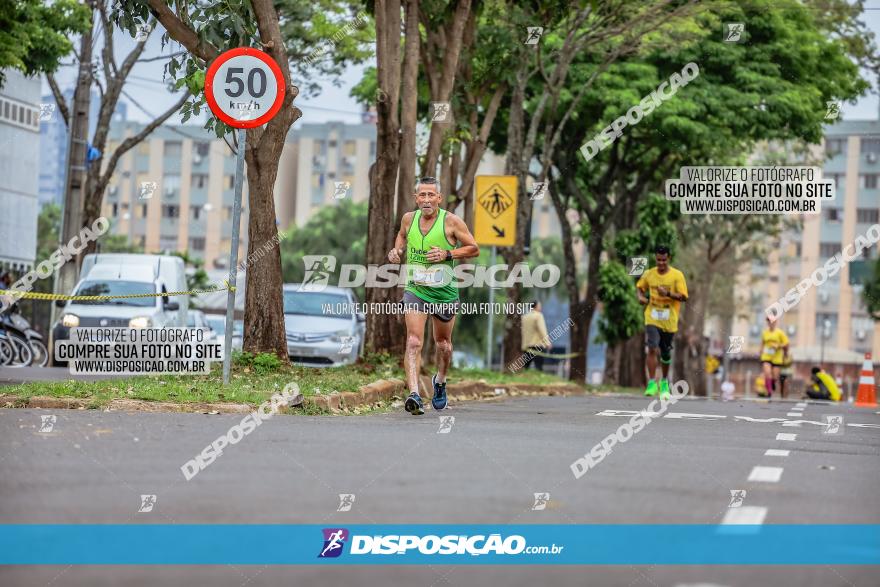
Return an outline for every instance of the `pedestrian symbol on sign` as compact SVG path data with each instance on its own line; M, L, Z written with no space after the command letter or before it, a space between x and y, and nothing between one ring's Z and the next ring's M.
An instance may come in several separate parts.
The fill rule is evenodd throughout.
M493 218L497 218L514 203L512 199L497 183L479 197L479 203Z

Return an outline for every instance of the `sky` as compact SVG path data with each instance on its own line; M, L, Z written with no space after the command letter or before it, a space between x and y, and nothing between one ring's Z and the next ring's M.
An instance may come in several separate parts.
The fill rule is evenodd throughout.
M294 103L303 111L303 116L297 124L336 121L359 123L362 107L349 95L351 89L361 78L365 68L374 65L373 61L362 65L349 67L340 77L334 80L328 78L320 80L322 91L320 95L307 98L303 96L298 97ZM164 60L135 64L126 86L126 91L134 97L138 104L123 96L120 100L128 102L128 118L140 122L148 122L173 105L178 98L168 92L163 77ZM876 120L880 111L880 100L875 79L867 78L874 86L870 93L853 104L845 103L842 108L842 119L847 120ZM162 49L159 31L155 31L148 41L147 47L142 56L147 58L170 54L181 49L175 42ZM880 43L880 0L868 0L863 19L877 37L876 43ZM129 34L117 31L114 37L117 62L121 61L136 43ZM69 65L61 68L57 77L61 89L72 87L75 80L76 67ZM50 89L44 79L42 92L49 95ZM100 50L101 42L96 40L95 54Z

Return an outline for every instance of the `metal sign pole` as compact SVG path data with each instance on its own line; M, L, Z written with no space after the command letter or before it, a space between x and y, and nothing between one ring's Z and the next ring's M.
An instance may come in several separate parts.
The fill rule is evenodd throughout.
M493 333L493 318L494 290L495 288L493 284L490 284L489 293L489 302L488 325L486 352L487 360L486 368L490 370L492 369L492 355ZM490 263L490 267L495 266L496 256L496 248L493 244L491 248Z
M230 271L228 281L227 306L224 351L223 376L223 384L228 386L230 378L231 358L232 348L231 348L233 329L235 304L239 241L239 234L243 180L245 159L244 155L246 146L246 129L240 127L237 131L238 139L238 146L236 162L236 171L234 183L234 198L232 224L232 238L230 254Z

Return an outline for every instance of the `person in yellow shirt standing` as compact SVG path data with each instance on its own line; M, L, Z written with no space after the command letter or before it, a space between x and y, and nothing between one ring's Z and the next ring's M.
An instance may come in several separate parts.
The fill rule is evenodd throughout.
M647 355L646 362L648 382L645 395L656 396L658 389L656 374L659 356L662 374L659 384L660 398L670 397L668 376L674 335L678 329L678 320L681 302L687 302L688 294L685 278L682 272L670 266L670 253L668 247L661 245L655 249L656 267L648 270L641 276L636 285L639 302L645 306L645 314Z
M763 370L765 394L757 394L763 397L771 397L773 392L777 389L777 383L780 378L780 370L788 358L789 348L789 339L783 330L777 327L776 321L767 316L767 327L762 334L762 352L760 358Z
M550 343L544 317L541 311L542 307L540 302L536 302L529 313L523 316L521 323L521 340L522 338L521 350L525 353L526 361L522 368L526 369L533 362L538 371L543 371L544 358L540 353L546 352Z

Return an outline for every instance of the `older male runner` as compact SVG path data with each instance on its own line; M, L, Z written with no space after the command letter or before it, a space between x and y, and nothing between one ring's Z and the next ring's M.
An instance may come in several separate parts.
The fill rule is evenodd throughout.
M407 282L403 298L407 335L404 365L410 394L405 403L406 411L416 416L424 413L419 391L418 380L425 327L429 313L433 321L433 335L436 347L438 371L432 378L433 392L432 405L436 411L447 407L446 386L446 373L452 358L452 332L459 303L459 297L453 270L455 260L479 256L479 248L473 236L462 219L440 207L444 201L439 180L432 177L423 177L416 183L414 195L417 209L404 215L393 249L388 254L389 262L400 263L405 254L407 269Z

